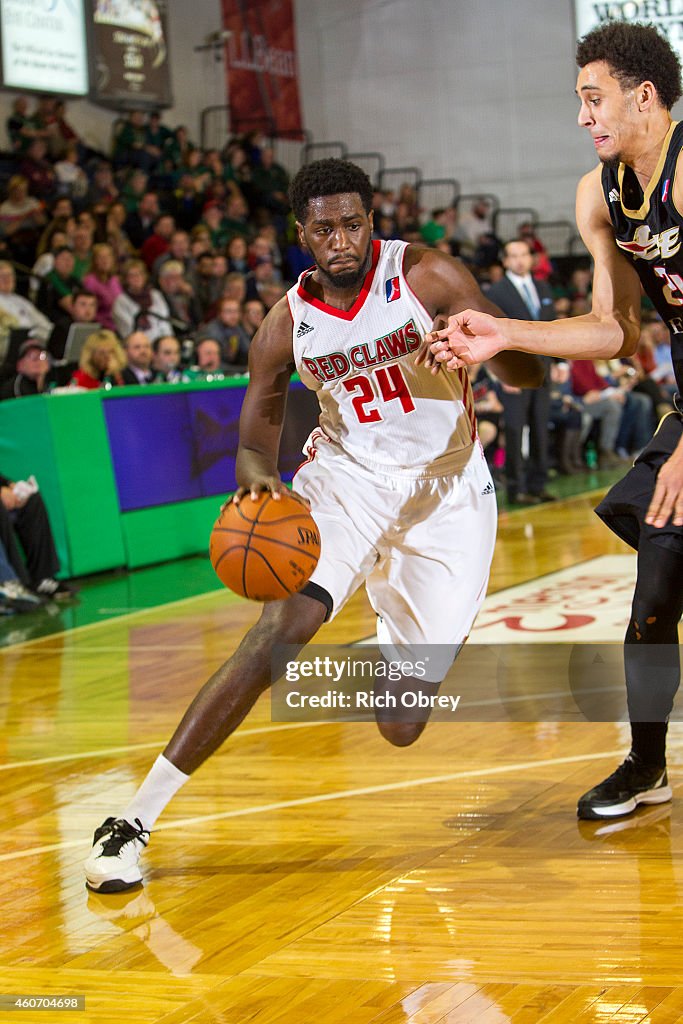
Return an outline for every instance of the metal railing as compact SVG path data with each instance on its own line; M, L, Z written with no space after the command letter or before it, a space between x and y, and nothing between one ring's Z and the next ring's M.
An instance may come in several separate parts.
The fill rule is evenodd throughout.
M348 152L346 158L362 168L368 176L373 186L377 186L382 172L385 166L385 159L382 153L376 152Z
M418 189L418 202L421 209L425 211L430 211L436 208L455 206L456 208L460 194L460 184L455 178L429 178L421 180Z
M581 237L577 232L571 238L569 242L569 255L574 256L589 256L590 254Z
M271 119L264 117L250 119L246 124L242 120L239 134L243 134L247 131L255 131L263 134L275 148L277 158L277 148L285 145L289 148L281 152L287 155L287 162L280 160L288 169L293 166L296 171L301 164L301 147L312 142L312 134L304 129L301 133L279 131ZM200 144L202 149L222 149L229 138L235 133L232 128L230 107L227 103L205 107L200 114ZM291 157L295 151L296 161Z
M336 157L340 159L345 159L348 152L347 146L342 141L318 142L308 141L303 147L301 157L301 167L313 161L327 157Z
M493 223L494 232L501 240L506 241L517 236L519 225L529 221L535 228L539 221L538 213L531 207L500 207L494 212Z
M566 256L570 254L571 239L576 235L576 226L567 220L544 221L540 219L535 226L535 234L544 246L550 257Z
M392 187L391 179L400 176L400 181L398 185L408 184L413 186L417 191L422 180L421 170L413 166L407 166L403 167L383 167L378 176L377 182L379 189L387 189L398 187L395 183Z
M322 142L314 141L311 132L305 131L301 134L278 132L270 119L261 117L250 122L249 129L263 133L273 147L276 159L292 176L302 166L314 160L329 156L351 160L365 171L375 188L390 190L407 183L416 189L420 208L427 212L435 208L453 206L462 214L479 199L485 199L490 204L494 233L504 241L516 236L520 222L529 221L551 257L586 256L587 251L573 223L567 220L542 221L534 207L501 207L497 195L485 192L461 193L459 182L453 178L423 178L421 169L415 166L387 167L384 154L374 151L353 151L341 140ZM229 104L206 107L200 114L200 140L203 149L222 149L232 133Z

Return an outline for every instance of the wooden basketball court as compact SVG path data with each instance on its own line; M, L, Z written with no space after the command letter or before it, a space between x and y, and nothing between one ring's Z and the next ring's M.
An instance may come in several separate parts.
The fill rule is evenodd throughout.
M272 723L267 696L227 745L198 772L163 815L144 859L145 889L114 897L87 893L81 870L94 827L127 802L197 688L233 648L259 608L214 592L2 650L3 708L1 899L0 994L60 997L85 995L85 1011L15 1009L16 1020L192 1024L504 1024L669 1024L683 1019L683 898L679 844L683 831L680 804L651 807L620 823L576 823L576 797L617 766L627 744L624 725L582 723L433 723L411 749L394 749L367 723L289 725ZM502 514L492 584L498 590L623 548L597 520L588 496L534 511ZM375 631L366 598L359 596L320 639L348 644ZM681 746L674 728L671 745L672 786L679 791Z

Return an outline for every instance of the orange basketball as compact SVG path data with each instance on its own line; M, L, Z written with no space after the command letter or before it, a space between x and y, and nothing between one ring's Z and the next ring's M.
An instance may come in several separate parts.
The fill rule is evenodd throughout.
M291 493L283 493L278 501L265 491L254 501L248 494L237 504L230 503L225 506L213 527L210 543L210 558L215 571L224 585L241 596L261 602L282 599L300 590L306 583L317 565L320 553L320 538L318 529L303 500Z

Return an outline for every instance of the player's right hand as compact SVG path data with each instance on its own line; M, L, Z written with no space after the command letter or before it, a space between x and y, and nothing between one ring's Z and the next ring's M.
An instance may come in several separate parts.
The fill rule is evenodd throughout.
M474 310L465 310L448 318L448 325L440 330L430 332L425 339L429 345L435 364L445 364L445 368L451 372L463 367L486 361L508 347L501 329L503 321L486 313Z
M270 476L268 477L258 478L253 481L247 486L238 487L233 496L226 504L231 503L237 504L248 495L252 500L256 500L262 492L268 491L274 500L280 500L281 495L286 488L278 476Z

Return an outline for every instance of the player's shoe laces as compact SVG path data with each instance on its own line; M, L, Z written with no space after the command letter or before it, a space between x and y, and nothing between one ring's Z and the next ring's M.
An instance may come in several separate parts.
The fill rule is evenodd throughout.
M138 863L140 855L149 842L149 832L143 828L140 820L136 819L136 825L132 825L124 819L115 819L111 817L106 819L94 833L92 850L84 865L87 885L91 890L104 893L119 892L133 887L143 882Z
M579 819L593 819L610 818L632 813L639 804L658 804L672 800L672 791L668 783L666 768L647 766L631 753L621 765L608 778L586 793L579 799L577 812Z

